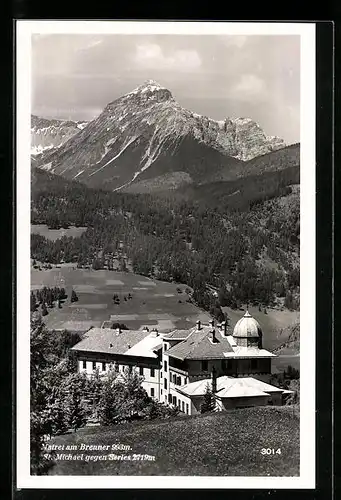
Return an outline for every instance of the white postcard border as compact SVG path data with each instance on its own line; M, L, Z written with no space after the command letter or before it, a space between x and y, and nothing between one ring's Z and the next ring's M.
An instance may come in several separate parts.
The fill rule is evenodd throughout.
M21 20L16 22L17 110L16 132L17 136L16 176L17 182L17 376L17 488L132 488L201 488L277 489L292 488L311 489L315 487L315 308L315 106L315 23L233 23L189 22L85 21L37 21ZM60 476L30 476L30 429L29 424L30 390L29 336L30 314L29 296L30 284L30 141L31 89L31 34L55 34L59 33L80 34L161 34L224 35L299 35L301 39L301 107L300 111L301 175L300 179L301 207L301 271L300 326L301 333L300 346L301 379L300 424L300 477L252 477L112 476L62 476L62 482Z

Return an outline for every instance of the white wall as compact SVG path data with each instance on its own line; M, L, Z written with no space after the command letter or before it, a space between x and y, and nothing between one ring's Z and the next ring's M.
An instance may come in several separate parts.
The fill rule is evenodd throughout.
M149 396L156 398L154 399L160 400L160 388L160 370L155 368L154 371L154 377L151 376L151 367L143 367L143 379L142 385L147 392ZM109 371L110 363L113 367L114 365L113 363L105 362L104 365L105 370L103 370L102 362L95 362L95 365L93 365L93 361L85 361L85 368L83 365L84 361L79 359L78 364L78 371L81 373L85 373L90 376L97 369L99 370L99 374L103 374L103 375ZM118 365L119 371L120 373L124 373L124 371L127 365ZM140 373L139 367L135 368L137 373ZM154 389L154 396L152 396L152 392L151 389Z

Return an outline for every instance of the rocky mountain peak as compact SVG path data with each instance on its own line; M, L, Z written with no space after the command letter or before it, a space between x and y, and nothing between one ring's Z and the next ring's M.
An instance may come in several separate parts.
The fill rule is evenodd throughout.
M102 113L55 151L48 152L38 161L40 167L89 184L93 186L104 186L111 189L125 189L133 183L147 179L175 173L182 178L188 175L197 182L203 182L215 172L226 171L224 175L231 178L237 174L231 170L243 168L239 163L284 147L284 142L279 138L267 136L257 122L249 118L228 118L219 121L200 115L182 107L173 97L169 90L153 80L147 80L130 92L118 98L107 105Z
M129 98L137 98L141 102L149 103L155 101L159 102L168 101L175 101L170 91L166 88L162 86L154 80L146 80L146 81L124 96L124 97Z

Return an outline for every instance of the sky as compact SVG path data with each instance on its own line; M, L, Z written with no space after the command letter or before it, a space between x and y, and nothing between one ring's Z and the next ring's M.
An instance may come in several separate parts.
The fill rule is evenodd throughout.
M78 120L90 120L98 116L106 105L149 79L153 79L170 90L174 98L184 107L194 112L218 120L227 118L247 117L257 121L267 135L276 135L284 139L288 145L300 141L300 37L296 35L204 35L92 35L32 35L32 113L42 117Z

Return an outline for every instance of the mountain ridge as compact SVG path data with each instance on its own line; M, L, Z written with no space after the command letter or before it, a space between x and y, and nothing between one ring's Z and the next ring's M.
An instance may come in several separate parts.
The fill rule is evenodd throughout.
M98 187L102 186L110 190L122 189L134 183L136 179L146 179L156 177L163 173L183 171L193 177L193 182L199 182L214 172L234 170L241 170L245 160L286 147L285 143L279 138L266 136L258 124L249 118L226 119L222 121L216 121L183 108L174 98L169 90L150 79L132 91L107 104L101 114L55 149L45 153L34 162L36 166L71 179L76 179L90 186ZM178 166L185 165L184 169Z
M51 119L39 117L39 116L32 114L31 117L31 155L38 155L49 150L53 150L59 147L81 130L87 125L87 121L75 121L51 118Z

